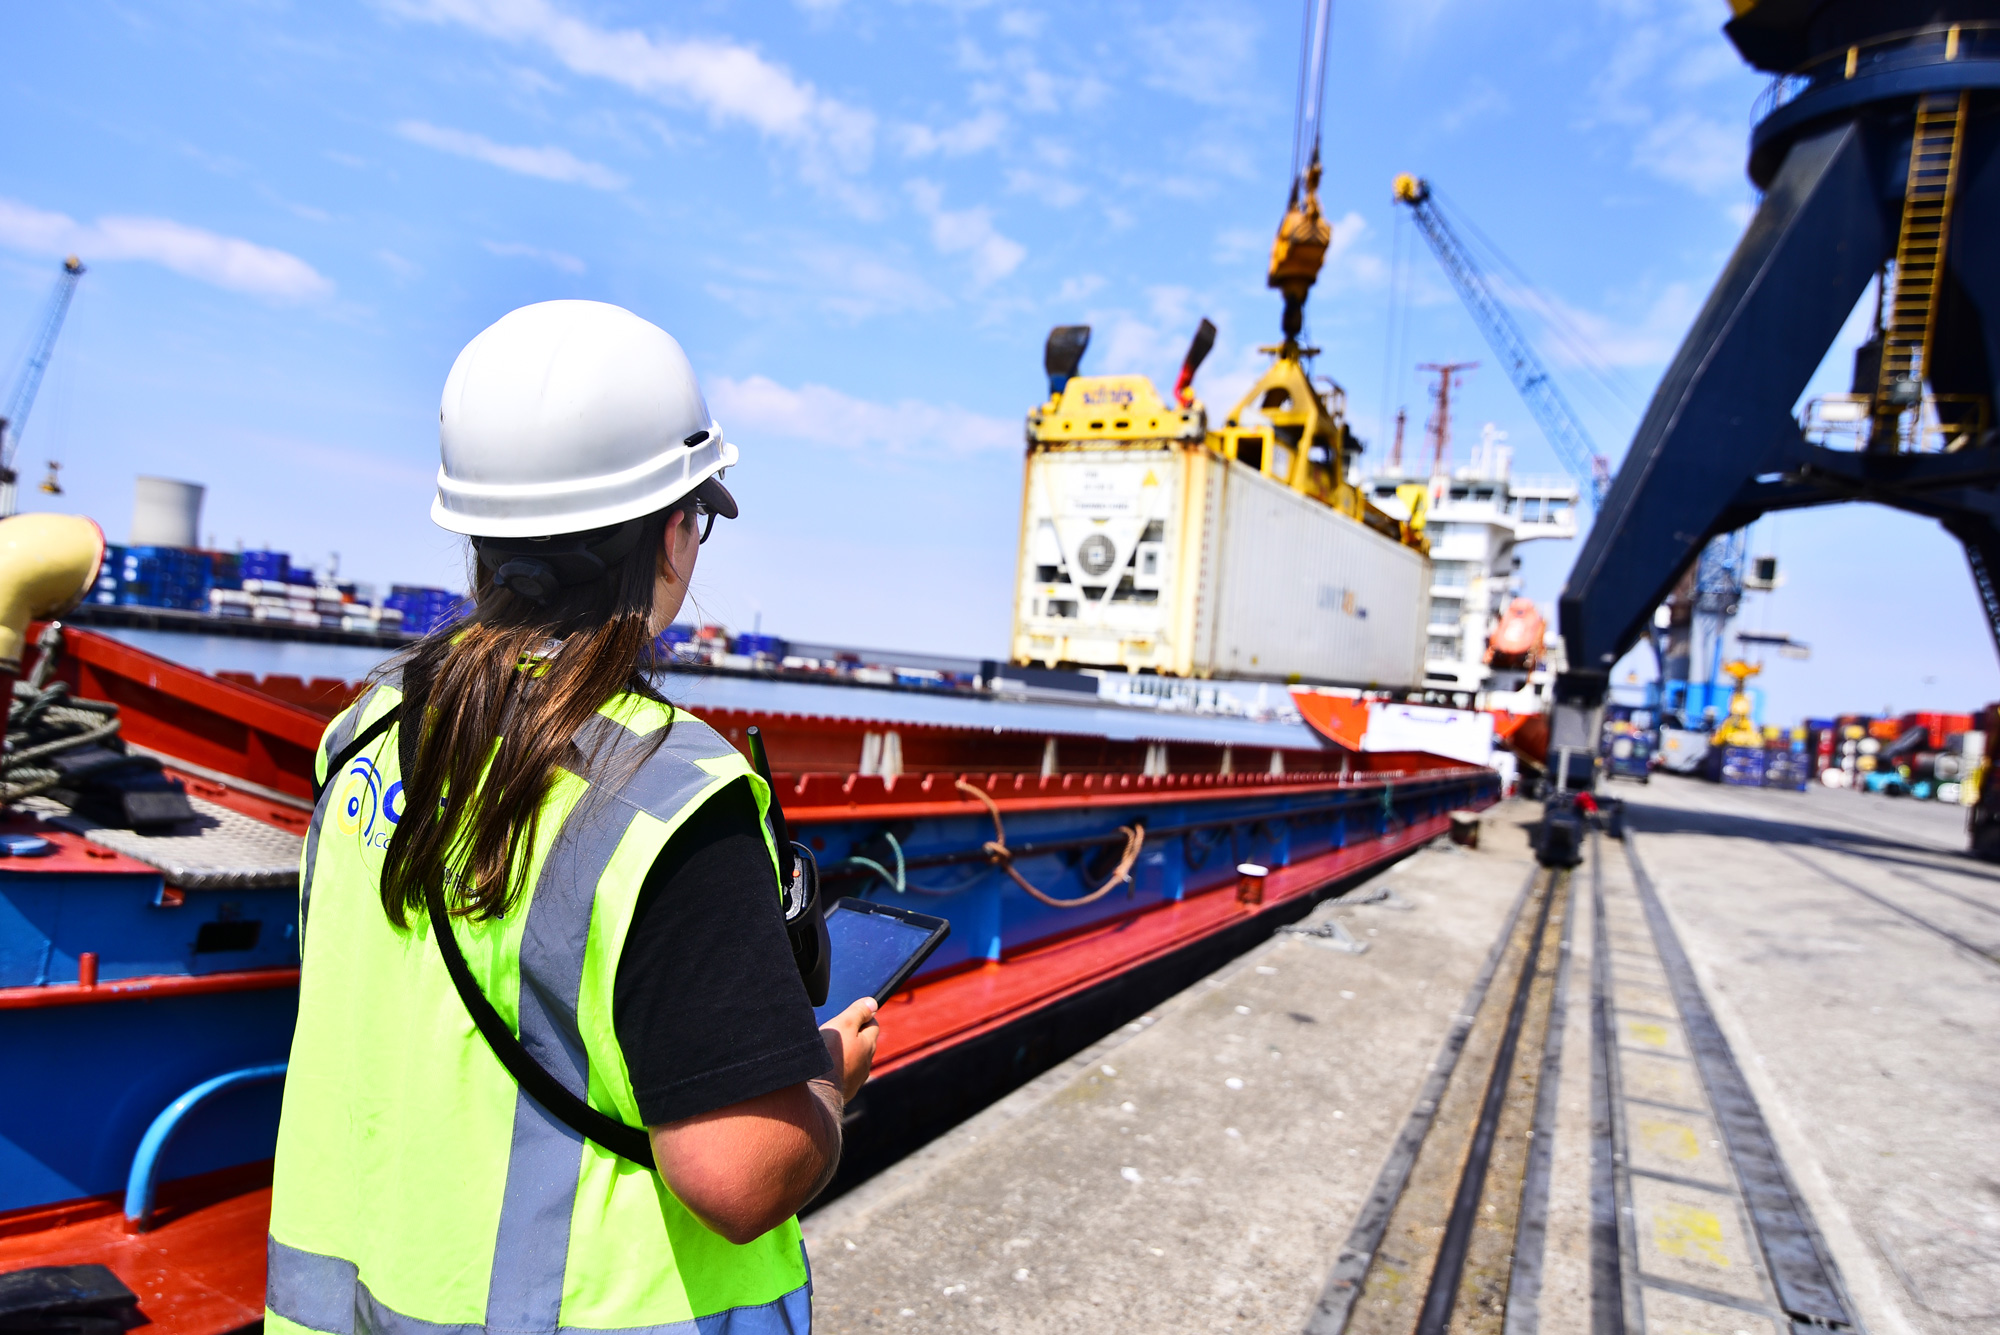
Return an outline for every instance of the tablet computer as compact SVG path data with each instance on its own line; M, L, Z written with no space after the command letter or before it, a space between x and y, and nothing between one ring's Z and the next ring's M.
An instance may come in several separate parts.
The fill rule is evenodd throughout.
M944 919L856 898L842 898L825 914L831 949L831 974L827 1003L815 1009L816 1021L824 1024L864 996L885 1004L949 935L950 923Z

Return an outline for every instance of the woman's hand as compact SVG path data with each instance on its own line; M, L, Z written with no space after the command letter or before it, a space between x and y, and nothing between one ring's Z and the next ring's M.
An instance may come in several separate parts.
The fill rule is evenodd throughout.
M878 1003L872 998L863 998L853 1003L840 1014L819 1029L842 1093L843 1104L853 1099L869 1076L879 1036L876 1018Z
M737 1245L747 1244L790 1218L821 1192L838 1166L841 1146L841 1118L844 1107L868 1078L877 1043L876 1001L863 998L820 1029L834 1069L828 1075L685 1120L650 1128L656 1166L673 1194L708 1227Z

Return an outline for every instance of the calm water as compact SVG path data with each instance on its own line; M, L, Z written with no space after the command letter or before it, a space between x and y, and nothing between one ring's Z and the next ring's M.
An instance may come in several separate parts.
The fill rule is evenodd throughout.
M1002 701L817 683L672 673L661 684L666 697L699 713L704 707L767 711L825 717L973 727L1152 741L1195 741L1253 747L1320 748L1320 738L1304 725L1168 713L1132 708ZM98 631L156 655L207 672L232 671L359 680L389 656L392 651L365 647L261 640L180 632L109 628Z

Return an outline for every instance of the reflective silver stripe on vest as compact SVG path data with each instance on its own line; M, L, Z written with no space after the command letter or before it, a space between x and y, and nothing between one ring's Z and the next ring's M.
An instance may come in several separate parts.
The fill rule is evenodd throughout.
M348 1261L292 1248L271 1237L267 1241L267 1305L271 1313L308 1329L334 1335L667 1335L810 1335L810 1284L803 1285L771 1303L731 1309L691 1320L639 1327L592 1328L549 1325L533 1327L434 1323L405 1315L380 1302L358 1278L355 1266Z
M574 1094L588 1099L588 1065L576 1017L595 890L634 817L630 811L585 799L585 805L599 810L572 812L547 856L530 902L521 945L518 1033L529 1055ZM559 1316L570 1227L583 1150L582 1137L548 1113L524 1091L519 1091L489 1289L486 1323L502 1330L551 1329Z
M611 793L593 789L568 816L544 863L529 905L520 952L519 1037L534 1059L579 1097L587 1098L589 1068L576 1017L596 889L636 816L634 805L666 820L694 800L714 779L689 758L711 758L727 745L707 727L684 728L679 720L625 783ZM559 1317L572 1216L584 1149L582 1138L524 1092L519 1092L489 1287L486 1321L494 1329L514 1331L554 1330ZM592 719L577 739L596 771L613 777L626 772L651 741L600 715Z

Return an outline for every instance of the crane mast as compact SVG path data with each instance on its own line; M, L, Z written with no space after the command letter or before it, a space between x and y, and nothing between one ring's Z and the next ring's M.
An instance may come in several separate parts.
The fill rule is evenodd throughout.
M6 403L4 415L0 415L0 518L16 513L16 460L19 442L78 283L85 270L78 256L67 256L28 352L28 357Z
M1466 246L1438 210L1427 183L1406 173L1395 178L1395 200L1408 206L1419 229L1568 472L1589 491L1594 509L1600 507L1611 480L1607 465L1516 322L1495 294Z

